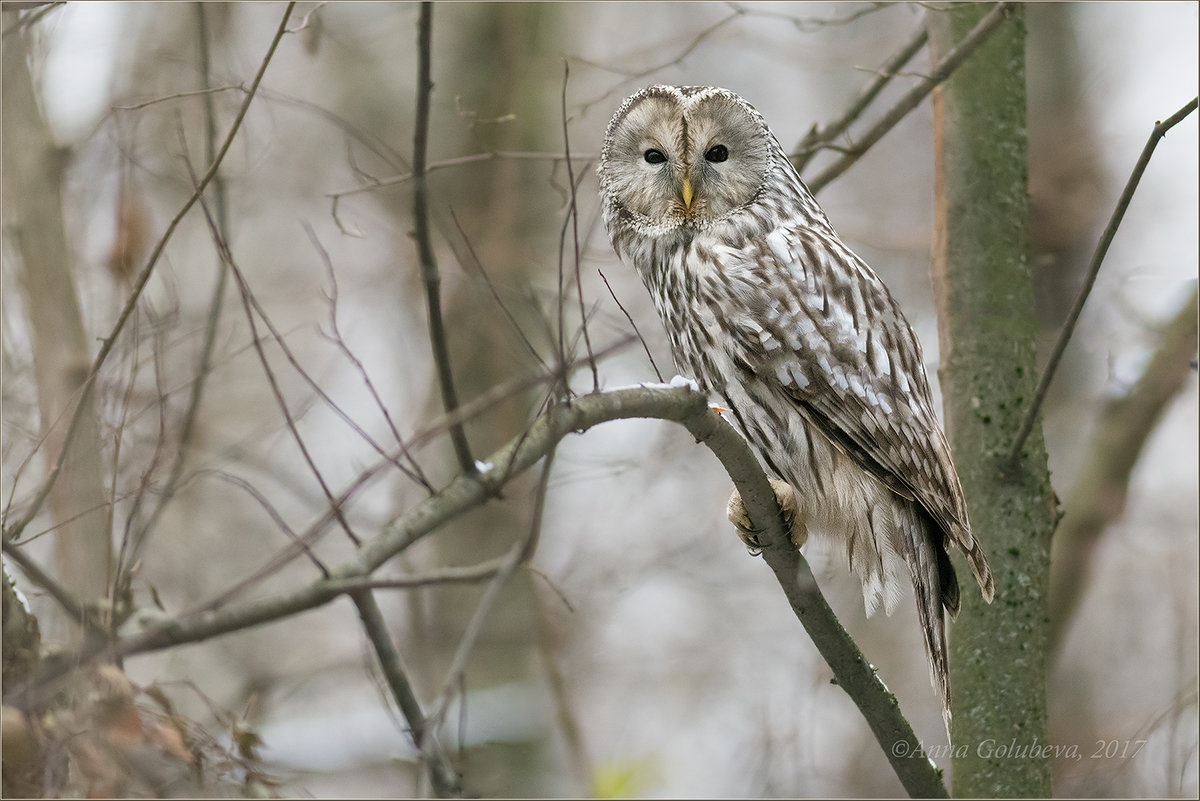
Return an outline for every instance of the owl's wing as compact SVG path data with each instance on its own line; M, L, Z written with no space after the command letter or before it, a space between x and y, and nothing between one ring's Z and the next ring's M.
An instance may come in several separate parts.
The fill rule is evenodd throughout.
M969 556L978 550L969 528L961 487L951 461L949 448L934 413L919 342L883 282L833 234L797 225L781 227L731 256L737 263L724 271L744 315L732 315L725 321L760 380L777 382L811 425L825 434L847 456L897 494L919 503L953 542Z

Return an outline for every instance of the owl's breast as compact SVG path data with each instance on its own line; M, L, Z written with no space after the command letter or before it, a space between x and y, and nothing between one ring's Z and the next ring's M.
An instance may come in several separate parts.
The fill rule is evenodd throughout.
M715 235L693 231L685 236L651 239L645 251L646 260L635 260L667 333L673 356L680 370L695 380L709 393L723 393L727 385L745 379L746 361L737 351L737 343L731 340L730 329L740 327L762 311L754 309L754 300L763 296L756 277L739 266L745 261Z

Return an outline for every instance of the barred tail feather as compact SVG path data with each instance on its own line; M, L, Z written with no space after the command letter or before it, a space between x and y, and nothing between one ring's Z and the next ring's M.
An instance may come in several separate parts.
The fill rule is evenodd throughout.
M942 705L942 715L948 737L951 723L950 687L945 616L942 609L958 611L958 586L954 571L940 543L940 532L935 536L925 520L912 520L913 525L903 525L904 532L909 541L909 546L906 550L912 577L918 615L925 642L925 648L930 667L931 681Z

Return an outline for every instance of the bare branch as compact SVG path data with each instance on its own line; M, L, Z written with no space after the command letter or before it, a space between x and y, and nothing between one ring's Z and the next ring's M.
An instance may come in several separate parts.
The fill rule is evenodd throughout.
M398 468L423 486L428 492L433 492L433 486L406 444L361 360L350 349L339 329L337 313L338 307L338 286L336 274L330 256L319 240L311 226L306 222L303 227L310 241L321 258L330 280L330 290L329 294L331 335L327 338L332 340L355 367L401 450L413 469L409 471L397 464ZM373 440L360 431L366 441L374 445ZM375 445L376 450L382 455L387 456L382 449Z
M20 546L5 539L0 545L5 556L13 561L33 584L42 588L54 598L72 620L92 628L96 625L92 615L83 604L69 591L63 587L39 566L33 559L26 555Z
M289 349L283 344L283 340L251 292L244 276L234 260L227 244L209 210L206 202L201 198L200 203L212 237L222 258L233 274L241 295L243 307L257 355L277 404L284 417L286 425L312 474L317 481L337 521L350 540L356 545L360 544L360 540L346 518L338 501L334 496L296 426L294 418L260 342L254 316L256 310L297 371L307 377L307 373L302 370ZM323 391L312 380L308 379L320 395L336 410L337 408ZM397 468L404 469L397 461Z
M923 26L894 56L880 68L875 76L859 93L837 119L819 128L815 125L795 147L791 158L797 171L802 171L816 153L823 148L831 148L833 142L853 124L873 100L927 42L929 32ZM844 152L844 148L834 148Z
M600 387L598 372L592 348L587 321L588 317L584 302L581 275L580 243L578 225L577 188L570 156L570 145L566 97L569 74L569 63L564 59L564 71L561 98L561 107L565 160L570 190L570 200L567 213L572 225L574 266L582 333L584 339L593 378L593 391L599 391ZM560 266L562 257L562 249L560 245Z
M1062 328L1040 377L1035 394L1008 455L1008 465L1014 465L1018 462L1022 448L1034 425L1041 406L1086 301L1091 291L1105 256L1155 149L1159 141L1169 130L1196 110L1198 99L1194 98L1165 120L1156 123L1127 181L1123 191L1096 248L1081 288Z
M556 162L571 159L578 162L594 161L598 156L591 154L569 156L561 153L512 151L491 151L446 159L428 163L424 174L447 168L503 159L545 161ZM329 193L325 195L335 201L344 197L413 181L413 172L408 172L384 178L374 178L358 171L361 176L369 182L365 185Z
M413 173L415 237L426 291L430 339L445 411L451 414L458 406L440 300L440 276L433 251L429 228L426 171L430 95L432 90L430 74L432 43L432 2L422 2L419 16L417 102L413 155ZM464 473L473 473L475 468L463 425L451 425L449 433L459 465Z
M220 608L249 589L260 584L263 578L273 574L302 554L323 535L335 518L332 508L327 510L301 534L293 544L282 550L261 567L212 599L184 613L184 617L211 612ZM456 409L455 413L434 421L413 436L406 444L407 448L414 449L446 430L453 422L465 422L476 417L516 393L537 385L559 380L557 374L547 373L511 378ZM338 495L336 506L343 509L358 492L381 475L386 467L397 459L399 454L392 454L364 470ZM597 353L597 358L603 358L625 347L633 341L633 337L627 337ZM567 365L568 370L578 369L583 363L578 361ZM403 551L414 539L397 547L396 553ZM393 520L389 525L398 524Z
M863 135L857 138L855 145L841 158L832 163L806 184L814 194L852 166L877 142L893 128L929 94L952 74L973 52L989 38L1008 17L1013 4L1009 2L1000 2L964 37L962 41L943 58L926 78L911 89Z
M232 90L247 91L243 85L235 84L174 93L134 104L112 106L113 110L140 110L164 102L198 96L204 96L208 98L217 93ZM205 74L206 83L210 77L206 69ZM207 53L205 52L204 60L207 64Z
M511 311L500 296L486 269L477 254L471 242L453 210L449 212L453 222L462 239L473 266L477 269L494 299L529 352L543 369L550 369L540 355L520 325Z
M632 317L617 297L615 293L603 272L597 270L608 289L610 295L616 303L632 327L636 336L641 343L652 367L660 382L666 381L654 360L649 347Z
M398 706L408 723L411 735L421 754L429 759L433 789L438 797L456 797L462 794L460 779L449 763L437 740L435 732L430 728L389 633L382 613L370 590L357 590L350 594L357 609L365 631L376 652L381 669Z

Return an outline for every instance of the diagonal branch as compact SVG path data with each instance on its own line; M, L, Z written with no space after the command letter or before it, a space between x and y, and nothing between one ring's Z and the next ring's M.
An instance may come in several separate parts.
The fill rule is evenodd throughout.
M928 30L923 26L894 56L878 70L875 76L859 93L838 118L822 127L814 126L796 146L791 157L797 171L802 171L820 149L832 143L848 129L852 123L858 119L866 108L896 75L928 41Z
M1094 253L1082 286L1062 328L1040 377L1033 400L1023 420L1009 453L1008 459L1009 465L1015 465L1020 457L1021 450L1035 423L1039 411L1058 366L1095 281L1106 254L1157 145L1169 130L1197 109L1197 98L1193 98L1170 117L1156 123L1133 169Z
M911 89L849 148L843 156L828 166L807 183L814 194L850 168L875 144L895 126L940 84L944 82L955 70L991 36L1008 17L1013 5L1011 2L1000 2L995 5L959 43L940 61L929 75Z
M462 795L461 782L436 739L436 735L423 711L401 662L399 654L390 636L381 610L369 589L360 589L349 593L358 611L366 633L379 659L380 667L397 704L408 723L411 735L421 755L430 754L430 778L437 797L457 797Z

